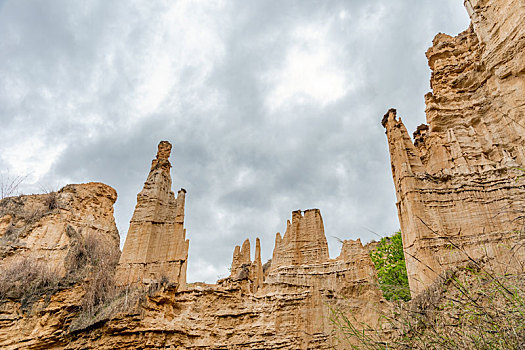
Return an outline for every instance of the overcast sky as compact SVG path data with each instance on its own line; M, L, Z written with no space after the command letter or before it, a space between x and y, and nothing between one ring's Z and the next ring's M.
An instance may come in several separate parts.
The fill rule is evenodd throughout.
M263 260L271 257L276 232L283 232L293 209L321 208L332 258L339 254L340 246L336 238L374 240L374 233L387 236L399 228L386 138L380 120L388 108L395 107L410 131L424 121L424 94L429 91L429 75L425 52L437 32L455 35L468 27L469 20L461 0L221 1L50 1L0 0L0 168L2 173L29 175L21 189L25 193L38 192L42 187L57 189L69 183L100 181L115 187L119 195L114 212L123 244L132 212L160 140L172 142L173 185L175 192L182 187L188 190L185 223L190 241L188 280L212 282L228 273L234 246L249 238L261 237Z

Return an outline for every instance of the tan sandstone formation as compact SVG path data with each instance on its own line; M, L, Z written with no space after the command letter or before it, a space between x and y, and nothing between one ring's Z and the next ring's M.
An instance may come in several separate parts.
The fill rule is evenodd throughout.
M256 242L256 258L251 262L249 242L245 241L242 248L236 247L232 264L232 276L213 284L193 283L182 290L170 284L153 293L145 293L135 308L131 307L125 312L110 314L109 318L84 328L69 332L71 321L75 318L82 296L82 289L68 289L54 295L48 303L43 300L34 306L35 313L24 315L15 301L0 305L0 347L8 349L26 348L33 349L139 349L342 349L346 347L337 341L338 330L330 321L331 307L351 313L357 321L373 325L377 322L378 312L386 306L377 285L377 277L367 251L359 241L344 241L340 256L335 259L326 258L298 264L294 261L273 269L262 283L257 282L261 277L260 244ZM319 210L293 212L292 226L296 223L294 234L286 239L290 246L303 246L305 250L297 249L296 253L304 257L314 251L324 251L326 240ZM313 227L304 223L317 223Z
M311 209L305 211L303 216L300 210L292 212L292 223L288 220L285 234L282 239L280 233L276 233L275 246L273 254L271 272L282 266L319 263L329 260L328 246L324 230L322 218L318 209Z
M112 249L118 252L120 239L113 216L113 206L117 197L116 191L109 186L99 183L88 183L86 184L68 185L57 192L35 195L27 195L5 198L0 201L0 271L5 271L10 266L25 259L30 259L32 263L44 263L57 275L64 276L66 272L66 259L71 247L80 239L90 236L94 237Z
M509 271L525 258L523 247L523 223L520 219L524 210L525 190L522 176L525 158L525 5L521 0L468 0L464 2L472 21L470 28L455 37L438 33L426 55L432 72L431 83L432 92L425 95L427 123L417 127L413 143L405 127L392 108L383 119L389 144L394 182L397 194L397 204L404 244L410 287L413 296L421 292L444 270L471 258L476 259L484 257L494 258L504 271Z
M118 284L125 285L138 282L145 283L151 283L165 279L176 284L181 288L185 288L189 241L185 237L184 221L185 189L180 189L176 198L171 189L172 182L170 173L171 165L169 161L172 146L168 141L161 141L158 146L157 156L152 162L151 169L142 191L137 195L137 204L130 225L117 270L116 280Z
M228 279L234 282L246 280L249 284L246 284L247 290L254 293L262 286L264 277L263 274L263 270L261 258L261 250L259 237L256 240L255 261L251 262L250 243L247 238L243 244L242 247L236 246L234 250L230 271L230 275Z

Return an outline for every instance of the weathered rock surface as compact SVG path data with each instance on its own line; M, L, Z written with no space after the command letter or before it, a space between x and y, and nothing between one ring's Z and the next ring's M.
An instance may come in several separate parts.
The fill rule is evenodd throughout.
M318 209L305 210L304 217L300 210L292 212L292 222L288 221L285 234L282 239L280 233L276 233L275 246L272 259L271 272L283 266L318 263L324 262L329 259L328 246L324 230L323 222L320 213Z
M24 314L16 303L5 303L0 308L0 347L11 349L25 348L34 349L83 349L87 348L108 349L323 349L341 348L336 339L337 331L330 322L330 307L354 313L357 321L373 324L377 321L377 314L386 305L377 286L377 278L367 251L359 241L344 241L340 256L335 259L326 258L309 263L284 265L273 270L262 284L257 285L262 267L260 263L260 245L256 243L256 256L254 262L250 260L249 242L244 243L242 249L236 247L232 267L232 276L213 284L194 283L181 290L175 284L152 294L145 294L139 307L117 315L113 319L97 323L86 329L74 332L68 331L72 320L75 316L83 294L81 289L63 291L53 296L49 304L42 301L35 306L32 314ZM315 236L305 225L297 225L294 238L302 242L314 237L325 236L321 226L317 225ZM310 215L315 218L314 222L322 222L319 210L310 210L303 215L300 211L294 212L295 220L304 220ZM323 250L325 239L316 239L305 252ZM248 270L247 275L238 276L244 265Z
M161 143L144 188L139 195L118 271L119 281L127 298L128 284L141 281L153 286L164 277L172 282L156 290L145 291L137 306L72 331L70 327L78 312L84 293L81 286L60 291L47 300L38 301L29 313L14 299L0 302L0 347L8 349L319 349L345 348L336 342L339 330L330 323L330 306L353 314L355 321L375 325L380 312L387 306L377 286L377 278L367 249L358 241L344 241L339 258L330 259L320 210L294 211L283 235L277 234L272 261L263 266L260 257L260 241L256 241L255 260L251 260L249 240L234 249L230 276L213 284L194 283L184 286L188 246L183 226L185 190L176 197L171 190L169 157L172 145ZM525 166L524 73L524 4L518 0L468 1L464 2L472 19L472 27L454 38L440 33L427 53L432 72L432 92L426 96L428 125L418 126L413 142L393 109L383 119L388 138L411 289L415 295L431 284L438 273L471 257L489 256L500 265L510 269L525 256L515 243L524 243L518 218L522 215L525 186L520 167ZM25 196L22 204L0 201L0 229L3 246L1 265L7 263L16 255L33 254L42 260L50 259L60 266L67 253L67 229L82 233L93 231L119 244L111 211L116 194L102 184L89 184L74 190L68 186L59 192L57 209L47 209L31 196ZM44 216L19 215L8 206L26 209L36 207L45 209ZM83 196L83 187L95 186ZM11 239L14 231L18 241Z
M189 241L185 237L184 221L185 189L180 189L176 198L171 189L172 182L170 173L171 165L169 161L172 146L168 141L162 141L158 146L157 158L152 161L151 169L142 191L137 196L137 204L130 225L117 270L116 280L118 284L125 285L138 282L149 283L165 279L178 284L180 288L185 288Z
M66 271L65 262L70 248L79 235L84 237L92 235L114 249L119 250L119 236L113 216L113 206L117 197L116 191L109 186L99 183L86 183L88 184L69 185L56 192L37 195L28 195L6 198L0 201L0 271L4 271L14 262L29 258L35 262L45 262L49 268L59 275L64 275Z
M218 281L219 284L223 284L230 281L236 282L241 281L247 281L244 284L248 290L254 293L262 286L264 278L261 256L260 240L257 237L256 242L255 259L252 263L250 252L250 243L247 238L243 244L242 247L236 246L234 250L230 272L230 276L224 280Z
M493 258L506 270L525 260L525 253L518 242L523 243L523 223L519 219L523 214L525 191L522 168L525 164L525 6L521 0L466 0L465 4L473 24L464 32L455 37L439 33L426 54L432 71L431 84L432 92L425 95L427 123L416 128L413 144L401 120L397 119L395 110L390 110L383 119L389 144L394 182L397 193L397 204L403 238L411 291L414 296L430 285L437 275L448 268L471 258L477 259L486 256Z

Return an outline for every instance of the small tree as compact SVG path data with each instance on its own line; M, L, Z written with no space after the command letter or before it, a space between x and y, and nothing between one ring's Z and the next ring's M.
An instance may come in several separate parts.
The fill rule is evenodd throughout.
M376 249L370 252L370 256L374 264L378 274L379 284L384 296L388 300L402 300L406 301L410 300L410 293L409 288L401 235L400 230L390 237L385 237L381 239Z
M15 195L19 187L22 183L28 176L11 176L8 174L0 174L0 199L1 199Z

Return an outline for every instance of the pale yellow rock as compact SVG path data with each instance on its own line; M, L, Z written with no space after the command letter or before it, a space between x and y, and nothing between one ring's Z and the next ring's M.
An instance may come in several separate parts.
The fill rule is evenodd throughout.
M117 269L116 279L119 285L126 285L136 283L151 283L165 279L178 285L181 289L185 288L189 241L185 237L184 221L185 189L180 189L176 198L171 189L172 182L170 173L171 165L169 161L172 146L168 141L162 141L158 146L157 156L152 162L151 169L143 189L137 196L137 202Z
M525 163L525 5L519 0L478 1L468 0L464 2L472 19L470 28L456 37L438 33L426 55L432 72L431 82L432 92L425 95L427 124L417 128L412 142L401 120L396 118L395 110L390 110L383 119L389 144L394 182L397 194L397 204L403 238L411 292L414 297L429 286L439 273L471 258L478 259L487 256L504 271L510 271L524 261L523 241L521 216L525 197L522 169Z
M125 249L126 259L121 260L120 273L129 281L156 280L169 271L172 282L178 284L144 296L138 309L133 309L74 333L67 331L82 299L82 289L70 288L55 294L48 305L43 299L32 314L24 314L17 302L9 301L0 305L0 348L64 349L346 349L349 345L336 342L340 331L330 323L330 307L351 312L358 326L363 322L371 326L377 325L379 313L389 307L377 286L377 277L368 253L374 244L364 248L360 241L344 240L339 257L330 259L320 210L295 211L283 237L276 235L272 262L263 271L259 239L255 245L255 259L251 261L249 240L234 249L231 276L214 284L194 283L182 289L188 250L183 227L184 211L184 191L176 199L171 190L169 154L172 147L162 142L143 190L139 195ZM432 72L432 93L426 96L428 125L418 126L413 142L393 109L383 119L388 138L411 289L415 295L428 286L439 272L465 261L467 253L475 259L488 255L493 263L511 269L523 256L523 249L508 250L516 243L524 243L520 223L514 219L522 215L525 185L516 166L524 167L524 88L523 32L524 22L523 6L518 0L467 1L466 5L473 22L470 29L455 37L439 34L427 54ZM111 222L113 213L105 209L107 197L102 196L89 207L94 210L94 221ZM19 225L16 215L5 212L0 218L0 231L5 236L9 227ZM47 242L46 233L37 230L41 241ZM69 214L60 219L68 221L76 216ZM33 236L32 225L26 235Z

